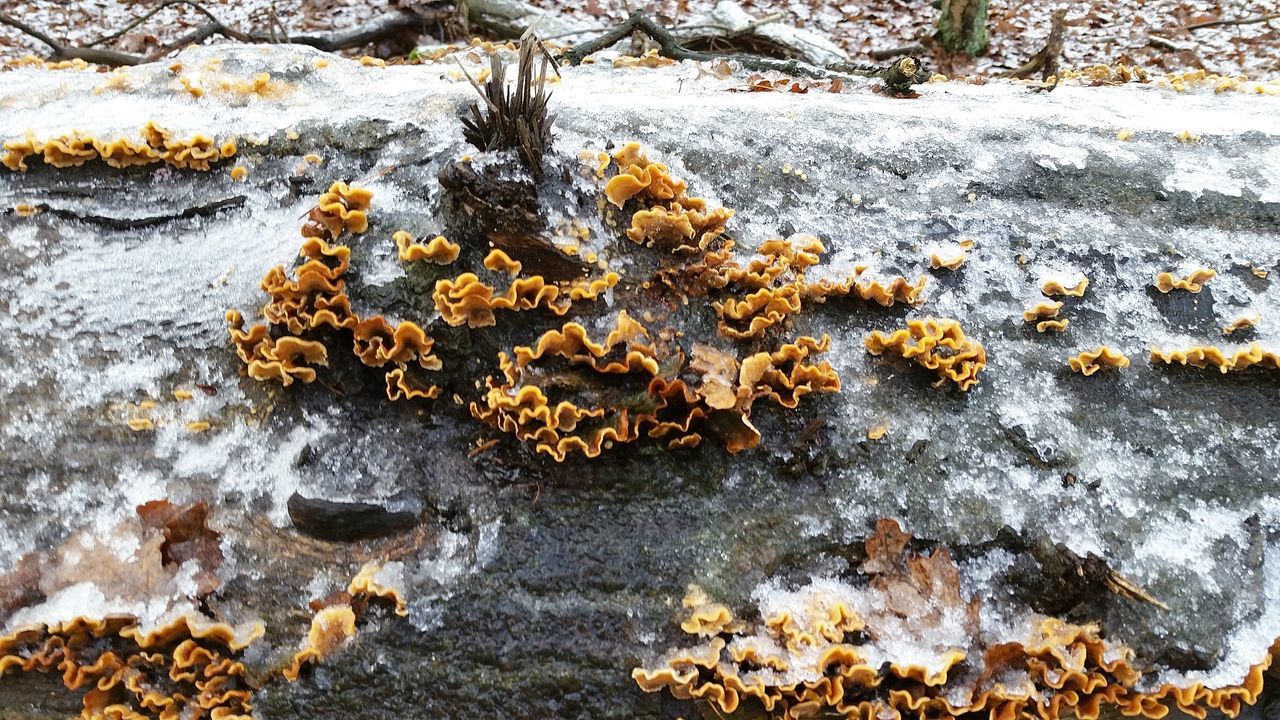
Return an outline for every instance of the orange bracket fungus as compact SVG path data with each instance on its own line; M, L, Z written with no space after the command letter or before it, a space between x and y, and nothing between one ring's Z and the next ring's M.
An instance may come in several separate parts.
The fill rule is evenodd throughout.
M287 667L282 669L281 675L290 682L297 681L306 667L320 662L339 651L356 636L359 624L371 604L377 602L390 606L397 615L402 617L408 614L408 606L399 589L386 584L380 577L383 566L373 560L363 565L344 592L336 594L333 603L320 607L312 618L308 632Z
M936 252L932 252L929 256L930 268L935 270L944 269L953 271L957 270L964 265L967 259L967 255L966 248L958 246L957 247Z
M1059 332L1065 330L1069 323L1069 319L1057 317L1063 305L1061 301L1039 302L1023 313L1024 320L1029 323L1034 322L1037 332L1042 333L1051 330Z
M1234 319L1223 327L1222 331L1224 335L1228 335L1245 330L1257 327L1262 318L1258 312L1252 312L1239 315Z
M986 366L986 352L981 344L966 337L958 322L951 319L927 318L921 320L909 320L906 329L887 334L874 330L865 340L867 351L876 356L889 351L936 372L940 377L935 386L950 380L966 391L978 382L978 373Z
M443 364L432 351L435 342L419 325L407 321L394 324L381 316L362 317L353 311L346 289L345 275L350 263L350 248L310 235L304 240L299 255L305 259L290 278L284 268L277 266L268 272L260 286L271 297L261 310L267 322L246 327L242 314L232 309L227 314L232 341L251 378L262 380L276 380L287 386L296 380L309 384L317 378L315 367L328 365L329 349L315 335L325 329L350 332L353 354L366 366L381 368L391 365L386 374L386 393L390 400L436 397L439 387L414 380L418 371L439 371ZM335 240L343 231L364 232L368 226L366 214L372 195L368 190L353 190L343 183L335 183L312 212L303 232L320 232Z
M708 249L723 232L734 211L721 207L709 209L705 199L686 196L687 183L671 176L665 164L650 161L638 142L629 142L613 156L620 171L606 183L605 194L609 202L620 208L634 198L646 207L633 213L630 228L626 230L627 237L636 243L670 251L691 252Z
M1101 346L1094 350L1082 352L1068 359L1068 364L1072 371L1088 376L1092 375L1105 367L1110 367L1118 369L1127 368L1130 364L1129 359L1122 353L1107 346Z
M683 601L686 616L680 627L695 644L669 651L651 665L634 669L631 677L644 692L669 691L676 699L700 701L717 717L800 718L989 718L1096 719L1105 712L1159 719L1174 710L1202 719L1211 708L1233 717L1258 699L1270 659L1250 668L1241 685L1216 688L1153 683L1132 649L1105 638L1095 624L1075 624L1043 615L1002 641L986 634L981 595L967 601L960 587L959 571L947 548L922 553L908 548L911 537L892 520L881 520L865 544L861 586L825 579L794 591L773 590L762 601L757 623L741 619L693 585Z
M366 231L368 227L367 212L370 206L373 194L367 189L348 186L345 182L334 182L326 193L321 195L315 208L310 211L307 222L302 228L302 235L309 238L316 237L334 240L345 230L358 234Z
M127 614L113 614L24 622L13 616L11 632L0 636L0 676L13 672L57 673L67 689L81 695L81 718L217 718L223 720L251 719L253 685L241 660L243 650L263 636L264 628L259 622L235 627L201 614L193 605L220 588L217 571L222 562L221 536L206 526L209 509L205 503L178 505L157 499L136 507L136 516L112 528L113 537L134 541L129 554L86 531L71 536L59 548L27 554L18 564L34 569L34 576L5 576L6 585L32 584L56 617L65 617L67 598L78 598L88 588L89 597L126 599L129 607L142 607L133 602L145 597L150 620ZM185 598L167 601L154 595L157 588L171 588L178 583ZM88 605L88 612L104 612Z
M1041 293L1051 297L1056 296L1083 297L1089 284L1089 279L1081 275L1078 280L1071 284L1066 284L1062 279L1052 278L1044 281L1041 286Z
M0 162L11 170L22 172L28 170L27 157L39 155L45 164L58 168L75 167L99 158L110 166L118 168L163 162L181 169L209 170L212 163L236 155L237 149L235 142L227 141L219 145L210 137L200 134L185 138L175 138L171 132L149 121L140 131L141 142L123 138L105 141L76 132L41 141L29 130L23 139L4 141L3 146L5 152Z
M241 651L262 634L260 627L247 636L240 636L231 626L183 617L159 628L145 631L134 618L114 617L103 620L78 619L54 626L22 630L0 639L0 675L15 669L25 672L59 673L67 689L84 693L81 718L216 718L220 720L252 720L252 689L240 658Z
M399 260L406 262L427 261L438 264L444 265L454 262L459 256L461 249L459 245L449 242L444 236L436 236L424 245L414 242L413 235L402 230L393 233L393 240L397 248Z
M647 328L623 311L618 314L615 327L601 343L592 340L583 326L574 322L544 334L534 346L517 346L510 355L500 354L502 381L490 379L483 399L470 405L474 417L535 445L535 449L562 462L571 452L594 458L611 447L647 438L674 448L699 446L705 432L715 433L731 453L757 446L761 437L749 418L753 402L762 396L792 409L805 393L839 390L839 379L828 363L808 363L809 355L826 351L830 340L804 337L773 352L760 352L741 360L706 347L699 349L688 371L702 374L702 381L692 384L682 379L683 355L664 353ZM600 380L599 390L579 389L582 395L622 395L627 400L606 405L560 398L555 366L588 369Z
M1256 341L1246 347L1233 352L1213 346L1195 346L1182 349L1163 350L1152 348L1151 353L1151 362L1156 363L1189 365L1199 368L1215 367L1222 373L1245 370L1254 366L1273 369L1280 369L1280 353L1264 349Z
M769 240L744 259L723 234L733 212L687 195L688 184L672 176L664 164L650 161L637 143L629 143L612 157L619 171L605 183L604 196L615 208L632 207L630 226L619 230L631 240L661 251L665 259L646 281L625 288L628 303L640 292L672 293L677 301L707 294L720 336L680 344L672 327L653 332L622 309L604 341L593 341L585 323L572 321L498 357L498 377L490 377L481 398L469 404L472 415L561 462L574 453L594 458L609 448L648 439L671 449L693 447L714 436L732 453L755 447L761 436L749 419L756 400L764 398L791 410L809 393L839 391L840 379L829 363L812 359L829 348L829 338L779 336L804 305L847 295L886 306L920 303L927 278L865 279L863 264L844 278L810 281L805 274L820 263L826 247L812 234ZM309 384L333 361L332 331L351 332L353 354L366 366L385 368L386 395L391 400L435 398L442 388L421 381L421 372L443 369L432 337L417 323L357 315L345 290L351 251L339 238L368 230L372 192L337 182L322 196L303 228L302 263L290 273L278 266L261 283L270 298L261 310L266 323L249 326L237 311L228 312L232 340L251 378ZM598 276L568 257L563 263L535 237L518 236L472 232L467 243L489 238L490 248L474 270L436 280L431 296L443 324L480 330L498 324L498 311L545 311L555 316L599 311L581 302L605 299L611 304L622 277L601 262ZM979 344L952 337L958 326L924 362L968 389L985 359ZM439 236L422 245L404 230L392 235L400 260L454 263L466 247ZM463 161L440 175L445 188L467 197L462 210L490 213L493 207L468 204L476 171ZM711 340L751 341L750 350L730 350ZM563 276L556 279L529 271L544 266Z
M1171 272L1161 272L1156 277L1154 286L1159 292L1167 294L1173 290L1183 290L1193 293L1199 293L1205 283L1218 275L1215 270L1204 268L1198 268L1182 278L1175 277Z

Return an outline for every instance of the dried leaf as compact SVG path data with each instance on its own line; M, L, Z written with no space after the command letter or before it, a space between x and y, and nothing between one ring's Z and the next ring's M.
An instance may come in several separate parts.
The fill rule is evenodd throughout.
M908 533L903 532L897 522L892 519L882 518L877 523L875 531L865 542L867 558L862 565L862 572L869 574L882 574L896 571L911 537Z
M221 536L207 527L206 523L209 511L208 505L204 501L185 505L175 505L166 500L154 500L139 506L137 512L144 525L162 531L165 539L160 548L163 566L181 565L189 560L195 560L199 569L196 574L197 596L204 596L219 588L220 582L216 572L223 559L220 543Z

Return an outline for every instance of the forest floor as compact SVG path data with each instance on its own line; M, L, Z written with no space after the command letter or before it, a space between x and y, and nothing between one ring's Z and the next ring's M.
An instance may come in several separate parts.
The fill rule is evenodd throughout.
M1062 63L1066 68L1123 62L1159 72L1192 69L1259 80L1280 79L1280 0L1088 0L1060 3L1019 0L990 0L989 23L990 45L979 58L949 58L932 38L937 11L928 0L741 0L742 7L759 18L778 14L778 20L825 34L846 50L854 62L874 62L871 52L916 43L922 44L932 69L950 75L995 74L1022 64L1044 45L1054 8L1069 7ZM392 9L398 0L206 0L200 3L225 23L240 29L266 31L274 25L290 33L334 31L353 27ZM118 29L159 3L133 0L7 0L3 12L70 44L84 44ZM148 53L204 22L206 17L189 5L174 5L105 47L136 53ZM624 16L637 0L531 0L545 10L605 28ZM671 26L712 7L716 0L648 0L644 8ZM0 59L45 52L43 45L11 28L0 25ZM401 46L386 44L354 52L389 57L400 53ZM423 36L418 41L425 44L459 38Z

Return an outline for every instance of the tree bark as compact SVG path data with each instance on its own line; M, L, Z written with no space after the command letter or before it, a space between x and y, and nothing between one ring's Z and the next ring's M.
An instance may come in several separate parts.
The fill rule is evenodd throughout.
M938 29L938 37L944 47L951 53L963 53L972 57L978 55L986 49L988 41L988 34L986 26L989 0L942 0L940 14L937 25Z

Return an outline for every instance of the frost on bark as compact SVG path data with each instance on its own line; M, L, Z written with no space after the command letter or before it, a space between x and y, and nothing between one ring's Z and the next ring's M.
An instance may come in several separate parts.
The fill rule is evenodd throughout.
M988 12L988 0L942 0L938 24L938 38L946 49L952 53L962 53L974 57L986 49L988 40L986 24Z

